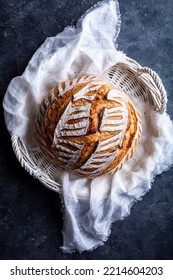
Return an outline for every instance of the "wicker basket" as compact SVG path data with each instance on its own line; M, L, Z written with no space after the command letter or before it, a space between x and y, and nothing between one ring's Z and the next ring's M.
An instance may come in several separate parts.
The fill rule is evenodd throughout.
M154 110L160 113L164 112L166 109L167 97L166 92L162 83L158 75L154 71L147 67L143 67L133 60L127 57L126 63L118 63L107 70L104 74L105 78L111 83L119 85L125 92L129 97L133 95L134 96L141 99L144 102L149 104L152 108ZM12 134L11 138L13 150L22 167L31 175L39 180L43 185L56 192L60 193L62 187L61 182L58 175L60 171L57 166L56 166L46 159L42 153L39 149L31 150L27 150L27 149L17 134Z

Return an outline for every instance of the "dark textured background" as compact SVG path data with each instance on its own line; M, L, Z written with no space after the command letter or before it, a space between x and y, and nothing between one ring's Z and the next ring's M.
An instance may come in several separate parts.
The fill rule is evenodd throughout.
M61 230L62 226L61 206L59 196L44 187L25 172L16 160L12 151L10 139L4 123L2 105L0 111L0 173L0 259L7 259L173 259L173 168L157 177L152 186L152 190L143 197L142 201L138 202L132 207L130 215L123 221L116 222L112 227L112 233L105 245L91 252L77 253L71 255L62 253L59 248L62 244ZM97 2L96 0L82 1L55 0L29 1L0 0L0 99L1 103L7 87L12 78L22 74L30 58L48 36L54 36L68 25L75 24L78 18L90 7ZM120 49L143 65L153 69L160 75L168 93L168 113L173 117L173 0L135 0L119 0L122 19L122 26L118 41ZM170 132L170 137L173 137L173 132Z

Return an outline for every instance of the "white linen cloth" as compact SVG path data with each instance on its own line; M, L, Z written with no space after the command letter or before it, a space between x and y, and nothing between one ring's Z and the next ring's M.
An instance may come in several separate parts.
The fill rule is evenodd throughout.
M106 175L93 179L80 178L77 176L65 171L59 174L62 181L62 197L64 213L63 242L62 250L67 252L91 250L104 243L107 239L110 233L110 228L112 223L127 216L133 203L141 198L151 187L151 183L155 176L168 169L173 163L173 140L170 134L173 129L173 125L169 117L166 113L161 114L153 112L149 106L134 98L132 99L141 115L143 131L141 139L133 158L126 163L120 171L113 175ZM120 28L120 15L117 1L112 0L100 2L85 14L82 18L78 20L76 27L68 27L61 33L54 37L48 38L32 57L22 76L14 78L11 82L5 95L3 103L5 115L6 124L10 134L15 133L20 136L27 149L35 149L37 146L33 133L34 122L37 111L43 97L51 88L59 82L76 77L77 75L90 74L102 75L105 70L120 61L125 61L125 54L117 50L116 41Z

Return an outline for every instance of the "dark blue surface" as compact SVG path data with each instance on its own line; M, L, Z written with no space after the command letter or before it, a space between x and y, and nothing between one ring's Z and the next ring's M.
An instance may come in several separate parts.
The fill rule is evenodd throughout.
M0 222L0 259L7 259L173 259L173 168L157 177L152 186L152 190L143 197L142 201L138 202L132 207L130 215L123 221L116 222L112 227L112 233L105 245L91 252L77 253L71 255L62 253L59 248L62 244L62 238L61 234L62 222L61 205L59 195L47 189L27 174L17 161L12 151L10 139L5 127L2 107L1 105L0 129L1 133L0 142ZM97 2L93 0L87 1L78 1L42 0L28 1L0 0L0 90L1 103L7 87L12 78L22 74L29 60L36 50L48 36L54 36L68 25L75 24L76 20L91 6ZM144 66L148 66L157 72L160 76L168 93L168 112L173 120L173 57L172 53L173 45L173 0L151 0L129 1L119 0L122 19L121 31L118 39L119 49L123 51ZM173 137L173 132L170 132L170 137Z

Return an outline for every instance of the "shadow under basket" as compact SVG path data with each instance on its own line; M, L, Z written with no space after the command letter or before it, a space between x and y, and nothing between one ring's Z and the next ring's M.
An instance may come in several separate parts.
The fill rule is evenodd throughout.
M127 57L125 62L116 64L103 73L103 76L109 83L118 85L130 98L132 96L139 99L144 103L148 103L151 108L155 111L159 113L163 113L166 109L167 101L167 95L161 80L156 72L147 67L143 67L133 60ZM20 138L17 134L11 134L12 147L14 152L18 160L23 168L32 176L40 181L43 185L52 190L56 192L61 193L62 186L61 182L59 178L60 171L58 167L45 158L43 154L39 148L33 150L28 150Z

